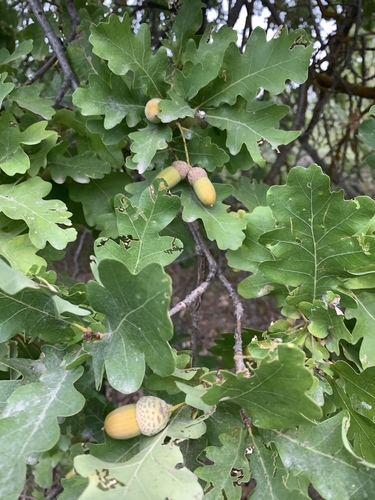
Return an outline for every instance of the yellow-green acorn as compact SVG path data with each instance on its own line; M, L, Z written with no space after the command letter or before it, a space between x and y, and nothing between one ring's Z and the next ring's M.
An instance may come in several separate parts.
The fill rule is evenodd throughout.
M158 105L161 100L160 98L153 98L146 103L145 110L145 115L148 121L149 121L153 123L159 123L160 121L159 117L157 116L160 111L161 111Z
M165 428L169 421L171 413L166 410L173 407L160 398L152 396L143 396L135 404L131 404L120 407L109 413L105 419L104 424L104 430L112 439L128 439L141 435L152 436L158 433Z
M189 164L183 161L174 161L171 166L166 168L159 173L157 175L154 180L157 179L164 179L167 183L170 189L177 185L181 180L186 178L191 167Z
M198 199L205 205L212 206L216 201L216 192L214 186L208 178L207 174L205 170L199 167L194 167L189 170L188 175L188 181L192 186Z

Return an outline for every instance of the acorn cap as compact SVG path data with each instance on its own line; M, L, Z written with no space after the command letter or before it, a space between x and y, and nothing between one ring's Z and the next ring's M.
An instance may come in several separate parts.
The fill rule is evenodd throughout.
M172 166L179 172L181 179L185 179L187 176L192 167L188 163L183 161L177 160L172 163Z
M188 173L188 179L189 183L193 186L195 182L199 179L204 177L208 177L207 173L206 172L203 168L199 167L193 167L195 168L191 168Z
M172 406L160 398L152 396L142 396L136 404L136 419L140 429L141 433L147 436L153 436L165 428L172 414L166 411Z

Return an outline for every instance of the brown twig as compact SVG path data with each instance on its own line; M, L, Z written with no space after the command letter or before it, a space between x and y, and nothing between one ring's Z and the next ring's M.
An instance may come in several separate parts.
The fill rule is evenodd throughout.
M235 343L234 348L234 358L236 373L243 371L247 371L244 362L243 354L242 335L242 317L244 312L242 304L238 295L231 284L223 274L220 270L217 273L219 279L223 286L226 290L233 304L234 308L234 313L236 320L236 324L234 334Z
M181 301L172 308L169 312L169 316L172 316L181 311L186 309L190 306L195 303L198 298L202 296L216 275L217 269L217 264L216 262L208 250L200 234L196 223L188 223L187 226L193 237L198 254L201 253L205 256L208 264L208 271L205 280L192 291Z
M66 56L64 47L60 39L58 38L49 22L47 17L39 0L28 0L32 10L37 20L47 37L57 59L62 69L64 75L63 80L59 94L59 101L66 91L70 86L74 90L78 87L79 83L76 76L73 71ZM71 12L71 7L67 3L69 12ZM75 22L72 17L72 23L74 27Z

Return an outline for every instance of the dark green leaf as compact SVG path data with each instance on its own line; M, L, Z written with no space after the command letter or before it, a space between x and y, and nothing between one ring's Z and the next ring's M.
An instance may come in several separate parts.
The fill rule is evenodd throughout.
M145 372L145 362L156 373L162 376L167 376L173 373L175 365L173 353L167 341L171 339L173 335L172 324L168 314L171 290L170 278L158 264L151 264L140 271L137 275L133 275L121 262L114 260L104 260L98 264L98 273L101 284L92 281L88 283L88 295L94 310L105 314L106 318L107 333L101 341L92 344L91 350L100 374L100 366L105 366L109 383L116 389L124 393L130 393L136 391L141 385ZM97 380L98 386L102 380Z

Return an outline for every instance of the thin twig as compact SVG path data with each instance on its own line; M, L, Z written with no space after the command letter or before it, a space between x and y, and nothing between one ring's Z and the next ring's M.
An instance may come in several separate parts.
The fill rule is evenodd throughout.
M234 313L236 320L236 324L234 334L235 343L234 348L234 358L236 373L244 371L247 371L244 362L243 356L242 335L242 317L244 312L242 304L238 295L235 291L232 285L223 274L219 269L217 273L219 279L224 287L226 289L234 307Z
M23 84L23 86L27 86L33 83L41 77L46 72L56 63L57 59L56 55L53 55L36 71L34 75L30 76L27 81Z
M47 17L39 0L28 0L32 10L38 22L39 23L48 39L51 46L61 66L64 76L60 92L64 89L66 91L71 86L75 90L79 84L77 79L67 59L63 45L60 39L58 38L49 22Z
M192 291L181 301L172 308L169 312L169 317L181 311L186 309L194 303L198 298L202 296L216 275L217 269L217 264L205 245L203 240L195 223L188 223L187 226L193 237L198 253L202 252L207 260L208 266L208 270L207 275L204 281Z

